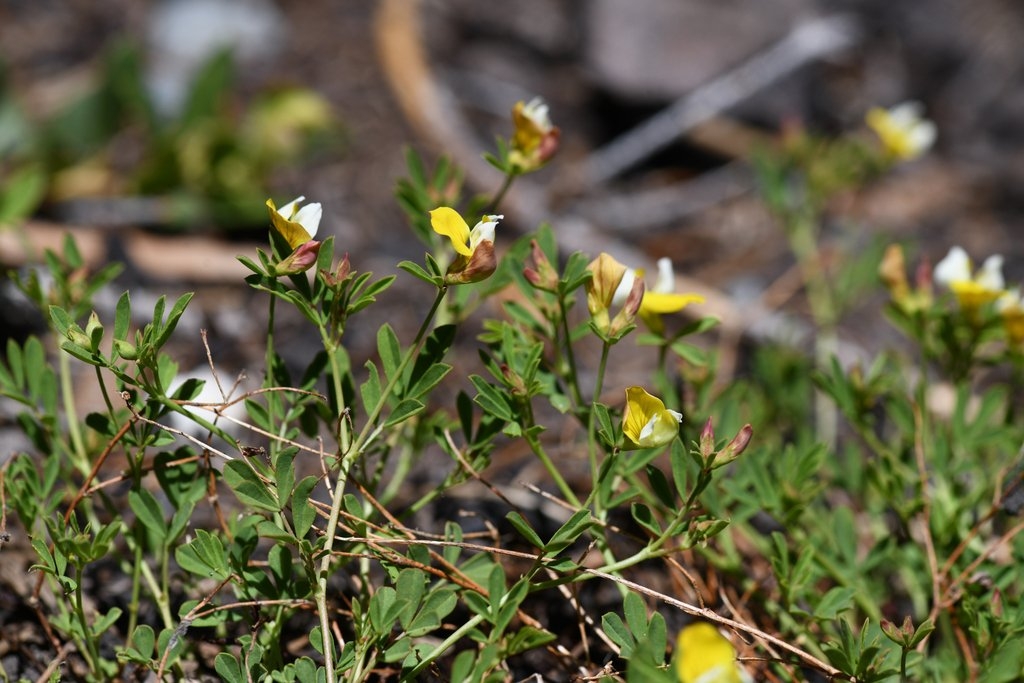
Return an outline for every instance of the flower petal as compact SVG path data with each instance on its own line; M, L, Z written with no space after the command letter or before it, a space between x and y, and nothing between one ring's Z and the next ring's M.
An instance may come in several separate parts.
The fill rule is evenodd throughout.
M495 229L499 220L503 219L504 215L486 215L473 229L470 234L469 240L471 252L475 251L476 247L483 241L494 242Z
M948 288L954 282L971 280L971 261L965 250L958 246L953 246L948 253L935 267L933 271L933 278L935 282Z
M706 622L698 622L685 627L680 633L677 640L676 669L680 683L740 683L746 678L736 664L736 652L732 645L716 627Z
M274 230L279 233L293 250L314 238L301 223L294 220L293 215L298 202L302 201L304 197L300 197L277 209L272 199L268 199L266 203ZM320 212L320 205L316 203L303 208L316 207L316 211ZM319 217L315 223L319 224ZM313 227L314 233L317 227Z
M678 434L678 426L682 419L682 415L675 411L666 409L662 401L646 392L642 387L634 386L626 389L626 406L623 418L623 433L637 448L653 448L669 444Z
M644 295L640 311L641 315L674 313L679 311L691 304L705 302L704 297L696 294L662 293L649 291Z
M469 245L470 237L470 230L467 224L460 214L451 208L442 206L429 212L431 219L431 225L435 232L449 238L456 252L467 257L472 256L472 250Z

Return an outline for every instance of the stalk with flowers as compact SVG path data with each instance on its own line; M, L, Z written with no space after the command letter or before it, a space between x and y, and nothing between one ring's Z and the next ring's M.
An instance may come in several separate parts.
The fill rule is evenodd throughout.
M1018 290L1005 288L997 257L976 270L959 249L909 280L902 248L890 247L878 270L892 297L888 313L914 344L914 373L893 354L881 354L870 367L843 368L831 354L840 329L840 290L820 259L817 228L831 192L863 184L922 151L935 135L913 109L871 113L877 144L856 136L821 144L803 136L761 164L767 200L785 221L822 340L811 362L772 348L751 360L752 373L719 391L694 391L693 376L714 376L712 356L700 349L714 330L714 319L680 320L679 312L700 313L701 296L676 291L671 260L660 259L654 281L608 254L559 254L557 234L546 225L516 240L506 237L501 201L516 178L551 164L561 136L542 100L514 106L511 135L490 159L506 176L493 197L463 203L460 172L443 159L430 172L414 154L397 196L426 252L382 277L359 271L359 255L338 254L333 237L318 238L324 207L300 197L279 207L268 199L269 248L239 259L251 271L246 284L268 297L268 323L261 386L220 404L196 403L200 382L172 383L178 369L167 344L191 297L159 303L140 330L127 292L118 302L111 325L92 310L92 296L112 273L85 277L74 242L47 258L55 286L30 277L17 281L30 300L48 311L64 365L74 358L92 368L106 400L103 411L78 418L67 372L50 370L41 341L11 342L0 370L0 391L25 407L19 419L38 458L20 453L0 467L0 531L9 506L30 535L39 573L37 617L83 678L177 680L209 674L229 681L520 680L526 678L733 683L750 680L940 680L952 670L959 680L1014 680L1024 666L1016 645L1024 628L1013 558L1021 553L1019 394L980 382L991 368L1009 365L1020 388L1022 307ZM347 335L402 277L419 288L424 314L407 340L389 322L378 325L375 354L356 358ZM126 605L91 606L82 591L104 558L132 569ZM277 342L280 306L297 309L318 346L303 367L286 363ZM531 482L508 481L499 466L511 450L530 460ZM945 415L929 402L931 383L953 383L956 403ZM628 377L616 367L616 352L646 354L646 369ZM190 417L202 430L199 437L169 425L170 412ZM104 466L113 453L129 464L121 473ZM230 403L243 403L248 417L231 422ZM203 644L214 636L223 646L212 656ZM833 430L820 428L826 410L836 418ZM809 192L794 197L794 178Z

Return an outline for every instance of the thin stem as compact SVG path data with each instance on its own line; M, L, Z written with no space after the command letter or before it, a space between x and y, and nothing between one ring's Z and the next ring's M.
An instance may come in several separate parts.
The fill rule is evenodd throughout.
M609 352L611 344L605 340L602 347L602 351L597 373L588 422L588 455L595 492L599 473L597 458L596 419L596 405L600 400ZM597 513L597 497L591 495L595 502L595 513Z
M548 454L547 454L536 435L528 429L524 431L525 439L533 452L540 460L547 471L552 478L564 498L571 504L577 508L581 507L580 501L571 488L562 476Z
M567 377L570 390L574 404L578 408L582 407L583 401L579 385L577 369L572 340L568 319L568 311L565 305L564 297L559 294L558 299L559 314L561 325L563 330L565 347L565 355L568 366L568 373Z
M488 204L484 212L485 214L489 214L497 210L497 208L510 188L516 177L516 174L512 173L507 173L502 184L492 200Z
M69 355L63 352L58 354L62 397L68 434L70 438L72 455L76 466L83 475L88 475L90 469L87 459L86 449L77 417L69 359Z
M347 452L343 453L337 480L334 487L331 510L324 532L323 558L320 566L315 597L319 616L327 679L327 683L336 683L337 679L333 659L333 644L327 605L327 581L330 570L333 549L347 477L352 463L360 454L376 428L375 424L395 388L401 380L408 365L418 354L426 337L432 321L447 292L447 285L442 284L412 344L384 388L378 401L367 417L366 423Z

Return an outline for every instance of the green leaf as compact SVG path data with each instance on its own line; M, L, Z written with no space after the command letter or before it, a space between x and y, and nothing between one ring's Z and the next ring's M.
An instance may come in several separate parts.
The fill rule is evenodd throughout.
M653 491L664 506L671 508L675 505L675 495L663 472L658 468L652 465L648 464L645 469L647 477Z
M543 548L546 555L557 554L570 545L593 524L589 509L582 509L573 514L567 522L555 532L551 539Z
M440 286L441 282L437 277L431 275L416 263L407 260L399 263L398 268L434 286Z
M488 413L507 422L515 422L515 416L504 395L495 387L491 385L483 378L477 375L471 375L469 379L479 393L473 400Z
M519 512L513 511L506 514L506 518L509 522L530 544L539 549L544 547L544 543L538 534L532 528Z
M179 565L185 570L198 575L222 580L228 577L230 573L226 551L222 542L219 537L203 529L195 529L196 538L187 545L178 547L175 552L175 557Z
M843 612L853 608L853 598L857 592L855 588L849 587L838 586L829 590L822 598L815 610L814 614L816 618L826 620L834 620Z
M225 464L223 471L224 481L235 493L241 502L263 509L276 512L280 510L281 506L267 486L251 468L248 464L240 460L233 460Z
M443 379L451 370L451 366L443 363L438 363L431 366L419 376L415 375L411 378L412 385L406 394L407 398L418 398L431 390L440 383Z
M246 679L239 661L232 655L228 653L222 652L215 657L215 669L223 682L230 683L244 683Z
M154 343L157 348L161 348L167 341L175 329L186 308L194 295L191 291L180 296L173 305L165 323L163 323L161 331Z
M130 643L133 648L146 658L151 658L154 652L155 642L155 633L152 627L148 625L138 625L131 635Z
M162 510L158 502L150 492L144 489L136 491L130 491L128 495L129 505L139 521L155 535L158 543L164 543L167 539L167 524Z
M296 485L292 498L292 523L296 536L301 539L306 535L316 518L316 511L310 500L311 494L319 480L314 476L306 476Z
M385 377L391 379L397 371L401 361L401 347L398 339L392 327L388 323L384 323L378 331L377 336L378 351L381 361L382 367Z
M415 399L405 399L392 411L384 425L385 428L401 423L422 411L426 407L423 403Z
M663 530L651 511L649 507L641 503L637 502L632 504L631 509L631 513L635 521L650 532L655 537L660 536Z
M131 306L129 292L125 291L118 300L115 310L115 318L113 330L113 338L119 340L126 340L131 321Z

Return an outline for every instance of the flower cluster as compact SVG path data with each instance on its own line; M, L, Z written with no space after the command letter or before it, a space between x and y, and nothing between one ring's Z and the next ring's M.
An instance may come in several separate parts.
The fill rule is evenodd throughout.
M661 315L681 311L692 303L702 303L705 298L696 294L683 294L674 292L675 279L671 261L665 257L658 261L658 276L652 289L647 289L643 281L644 270L628 268L606 253L601 253L587 268L593 274L587 286L588 308L595 326L601 333L614 340L629 326L638 315L653 332L662 333L664 329ZM613 307L619 307L619 313L612 319L610 313Z
M914 314L927 310L933 303L933 284L952 293L959 307L974 325L981 321L981 314L989 305L1000 317L1005 332L1012 345L1024 344L1024 303L1020 287L1008 288L1002 273L1003 257L997 254L990 255L977 270L966 251L961 246L954 246L932 269L926 261L918 267L915 285L911 286L907 279L902 248L892 244L886 251L879 268L879 275L889 291L893 301L904 312Z

